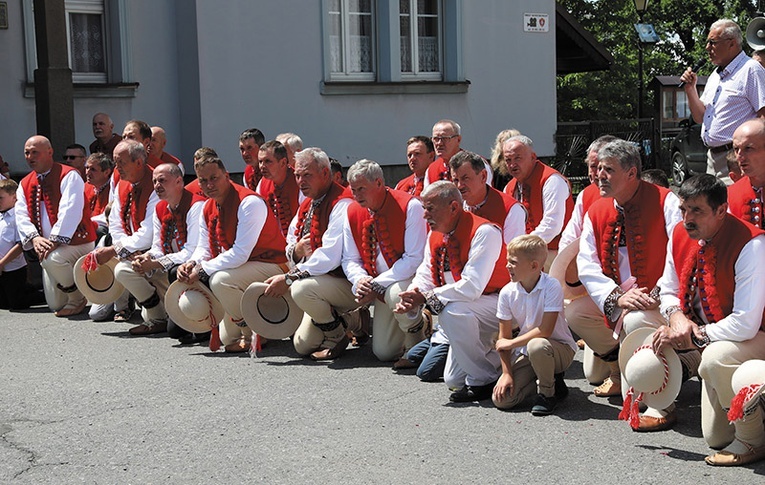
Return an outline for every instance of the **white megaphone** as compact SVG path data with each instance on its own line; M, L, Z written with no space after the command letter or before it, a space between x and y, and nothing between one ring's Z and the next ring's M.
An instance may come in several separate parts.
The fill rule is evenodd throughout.
M746 40L749 46L755 51L760 50L765 48L765 17L758 17L751 20L746 29Z

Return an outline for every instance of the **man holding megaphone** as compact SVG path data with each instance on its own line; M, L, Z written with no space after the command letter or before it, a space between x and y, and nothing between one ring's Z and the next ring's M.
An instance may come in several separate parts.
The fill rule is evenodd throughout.
M732 137L735 130L740 124L752 118L765 116L765 68L745 54L742 48L743 38L741 30L735 22L722 18L711 25L705 47L711 62L716 68L709 77L704 92L700 97L696 88L697 75L692 68L688 68L681 77L694 121L702 124L701 139L707 147L707 172L721 178L728 175L727 156L732 149Z

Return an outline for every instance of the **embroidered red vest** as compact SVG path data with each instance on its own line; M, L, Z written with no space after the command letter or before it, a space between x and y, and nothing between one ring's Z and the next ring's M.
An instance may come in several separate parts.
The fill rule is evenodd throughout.
M205 200L203 198L185 189L184 188L179 205L175 211L171 211L167 200L160 200L156 206L156 213L160 223L160 237L163 254L169 254L180 251L187 242L188 231L186 218L191 206L197 202Z
M246 187L253 191L255 191L262 176L259 167L248 164L247 164L244 172L243 177Z
M194 194L199 196L206 200L208 198L207 197L204 193L199 184L198 179L195 179L185 186L186 190L188 190Z
M370 276L374 277L378 275L376 260L378 248L389 268L403 255L405 248L405 235L407 207L413 196L403 191L388 189L383 205L373 218L369 211L354 201L348 206L348 218L354 240L362 259L365 269Z
M461 279L461 272L468 259L471 243L478 228L484 224L494 224L481 217L465 211L460 216L457 226L448 241L444 242L444 233L431 231L428 242L430 248L432 260L432 271L433 283L437 286L443 286L444 281L440 281L438 255L445 245L449 261L450 270L456 282ZM511 280L506 267L506 255L503 249L496 260L492 274L483 294L491 294L497 292Z
M254 192L240 185L231 183L231 187L221 207L212 199L208 199L203 208L204 219L208 230L210 250L213 258L234 246L238 223L238 209L243 199L248 196L259 197ZM286 240L280 231L277 221L269 210L258 240L247 261L256 261L280 264L287 261L285 252L286 246Z
M676 225L672 233L673 249L672 253L679 284L679 297L685 314L692 318L694 310L693 303L697 288L702 301L702 307L708 322L714 323L731 314L733 309L735 290L735 265L742 249L752 238L765 233L760 229L727 214L722 226L710 243L700 247L697 240L691 239L682 223ZM760 327L765 329L765 314Z
M582 192L582 200L583 214L587 212L590 207L593 203L601 198L600 190L597 184L589 184Z
M154 170L147 165L141 178L133 191L133 195L131 199L129 221L127 206L128 198L133 184L125 180L120 180L117 185L117 194L119 199L121 212L120 217L123 229L126 235L131 236L134 231L138 229L141 223L145 219L148 202L153 191L152 176Z
M496 224L503 229L507 215L510 210L518 201L512 196L499 191L492 187L488 186L488 195L486 201L474 214L484 218ZM504 230L503 232L503 241L506 245L509 241L504 241Z
M105 210L109 203L109 195L110 191L108 185L98 192L98 188L91 184L86 182L85 185L85 200L91 212L91 217L102 214Z
M410 194L416 197L419 197L423 189L424 181L424 176L418 180L416 180L416 176L417 175L413 174L403 179L396 184L395 190L399 190Z
M526 234L531 233L536 227L544 216L543 205L542 188L549 177L556 174L561 175L558 171L548 166L537 160L534 168L529 177L523 185L530 187L528 197L524 195L522 203L527 208L527 213ZM571 189L565 203L565 215L563 223L564 229L571 216L574 204L571 194ZM512 179L506 186L504 190L505 194L514 195L517 191L518 179ZM549 249L557 250L560 234L558 234L548 245Z
M662 274L666 256L667 237L663 207L670 190L641 181L635 194L624 206L624 226L631 273L637 280L637 286L652 289ZM604 197L592 204L588 211L593 228L603 273L617 283L621 283L618 266L618 228L617 219L618 213L614 205L614 198Z
M763 209L765 209L762 198L754 190L748 176L744 176L735 183L728 187L728 196L729 212L736 217L743 221L748 222L760 228L763 228Z
M61 183L64 177L71 171L77 171L73 167L67 166L54 162L50 171L42 181L42 196L45 203L46 212L51 225L54 226L58 220L58 210L61 197ZM41 217L36 213L40 210L39 199L37 201L35 195L40 189L40 184L36 172L33 171L23 178L21 182L26 200L27 207L30 219L35 226L39 235L43 235ZM79 245L95 241L96 237L94 224L91 219L90 206L85 202L81 219L68 245Z
M271 179L263 178L260 181L258 193L267 203L279 223L282 234L286 236L291 222L297 212L299 205L299 188L297 184L293 170L288 167L286 179L278 188Z
M450 170L448 166L448 160L444 160L441 156L429 165L429 166L426 172L429 183L432 183L440 180L444 180L451 181L451 177Z
M328 226L331 211L339 200L347 198L352 198L350 191L334 182L333 182L328 192L313 214L312 221L304 221L312 202L312 199L305 199L300 206L298 213L297 226L295 235L299 238L305 224L310 223L310 237L311 249L314 250L322 246L322 237Z

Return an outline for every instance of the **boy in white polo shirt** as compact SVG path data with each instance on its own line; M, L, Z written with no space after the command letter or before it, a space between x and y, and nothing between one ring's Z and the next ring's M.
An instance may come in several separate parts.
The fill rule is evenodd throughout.
M16 192L18 185L11 179L0 179L0 309L21 309L29 307L29 299L27 294L27 264L23 254L15 219L14 206L16 202Z
M547 245L540 237L533 235L524 235L514 238L507 246L508 270L512 279L500 292L498 301L499 335L496 348L500 355L502 364L502 374L493 391L493 402L500 410L513 408L527 398L537 394L531 411L533 415L540 416L552 414L558 401L567 396L568 390L563 379L563 374L573 361L576 345L563 315L563 293L559 282L542 271L547 257ZM517 337L512 337L513 327L520 329Z

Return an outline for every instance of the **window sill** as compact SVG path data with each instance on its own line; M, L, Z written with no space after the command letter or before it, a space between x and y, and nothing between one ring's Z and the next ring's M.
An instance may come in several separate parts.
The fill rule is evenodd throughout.
M76 98L134 98L140 83L115 83L95 84L73 83L74 90L73 97ZM24 87L24 98L35 98L35 88L34 83L26 83Z
M320 91L321 95L374 95L397 94L459 94L466 93L471 82L467 80L458 82L426 81L394 82L322 82Z

